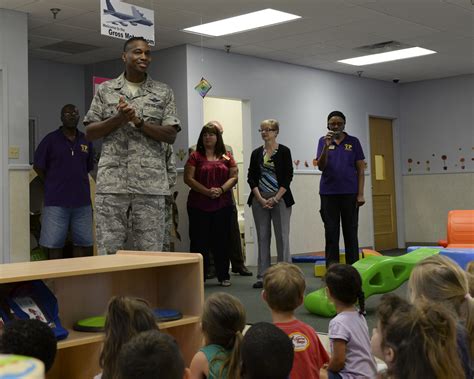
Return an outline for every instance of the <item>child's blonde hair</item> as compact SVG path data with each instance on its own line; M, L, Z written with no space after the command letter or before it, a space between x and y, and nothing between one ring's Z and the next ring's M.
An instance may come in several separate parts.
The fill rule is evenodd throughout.
M471 357L474 357L474 301L470 295L469 290L469 280L466 272L452 260L444 256L438 254L427 258L418 263L414 268L410 276L408 286L410 299L413 304L420 299L424 299L431 303L435 303L443 305L446 309L451 312L456 321L460 321L464 323L470 340L469 343Z
M469 288L470 295L474 297L474 260L468 263L466 268L469 284Z
M298 266L286 262L282 262L268 268L263 277L263 288L265 292L266 300L270 308L275 311L286 312L294 311L301 303L306 286L304 275L302 271Z
M389 376L398 379L433 378L441 379L460 378L465 376L458 353L456 337L456 327L455 320L445 308L439 305L428 303L424 301L418 302L417 306L410 304L405 300L393 294L387 294L382 297L377 309L378 326L381 337L380 345L382 349L392 348L394 355L393 361L387 362Z
M221 346L227 350L231 351L230 356L224 360L219 373L219 378L223 377L224 370L228 369L226 378L231 379L240 379L240 352L243 335L242 333L246 323L246 314L245 309L241 302L235 297L223 292L218 292L209 296L205 302L202 317L202 328L207 344L215 344ZM222 359L218 357L214 359Z

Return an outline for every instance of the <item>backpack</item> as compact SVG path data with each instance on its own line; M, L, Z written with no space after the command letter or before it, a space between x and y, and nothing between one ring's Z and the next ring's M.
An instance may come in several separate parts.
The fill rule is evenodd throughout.
M15 319L37 319L45 323L51 328L55 335L57 340L65 339L69 333L66 329L62 327L59 317L58 307L58 303L56 298L49 288L40 280L35 280L16 284L12 288L0 301L0 317L5 325Z

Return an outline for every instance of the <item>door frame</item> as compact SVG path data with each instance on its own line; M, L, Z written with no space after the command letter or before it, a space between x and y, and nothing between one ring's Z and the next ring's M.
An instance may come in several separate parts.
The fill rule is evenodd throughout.
M370 121L370 117L385 119L392 121L393 148L394 162L395 197L397 217L396 218L398 235L397 236L397 240L398 248L402 249L406 247L405 244L404 206L403 205L403 181L401 162L401 154L400 133L401 125L398 117L393 115L374 113L366 113L366 129L368 145L366 160L369 170L369 176L371 182L373 170L371 166ZM373 212L372 195L372 187L370 183L368 187L370 192L366 195L366 199L370 199L370 228L372 239L372 247L375 243L374 234Z
M10 195L9 172L9 167L8 148L9 144L8 115L8 98L6 69L0 64L0 150L2 153L0 157L0 184L3 190L0 199L0 239L3 243L0 247L0 263L10 263Z

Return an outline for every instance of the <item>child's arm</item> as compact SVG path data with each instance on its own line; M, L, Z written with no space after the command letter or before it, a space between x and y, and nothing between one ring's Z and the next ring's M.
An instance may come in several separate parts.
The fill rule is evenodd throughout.
M209 373L209 367L207 359L204 353L200 351L196 353L191 362L190 369L191 373L190 375L190 379L204 379L208 377Z
M347 342L341 339L332 339L332 345L333 351L329 362L328 369L333 372L338 372L344 368L345 362L346 350L346 346Z

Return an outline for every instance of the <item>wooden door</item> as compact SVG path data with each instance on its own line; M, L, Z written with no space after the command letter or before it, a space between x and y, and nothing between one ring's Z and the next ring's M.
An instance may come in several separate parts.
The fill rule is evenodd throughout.
M370 137L372 176L371 174L373 210L374 238L375 249L378 251L397 248L397 228L396 207L395 188L394 169L393 146L392 124L391 120L376 118L371 117L369 121Z

